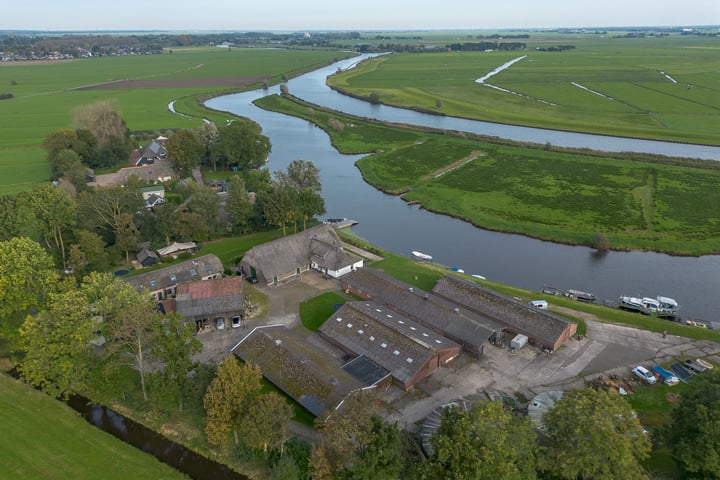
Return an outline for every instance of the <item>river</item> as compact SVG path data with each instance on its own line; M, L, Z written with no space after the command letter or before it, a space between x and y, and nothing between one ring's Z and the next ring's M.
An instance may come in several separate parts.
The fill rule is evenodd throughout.
M320 170L328 217L347 217L360 221L353 229L356 233L379 247L401 255L417 250L430 254L441 264L462 268L466 273L482 275L490 280L538 291L545 285L563 289L572 288L592 292L600 299L617 300L620 295L673 297L680 303L682 317L715 321L718 302L716 297L720 281L720 256L677 257L651 252L609 252L601 254L590 248L569 246L480 229L465 222L408 205L398 197L387 195L366 184L354 164L360 155L341 155L331 145L326 133L307 121L260 109L252 105L252 100L279 91L275 88L270 91L258 90L214 98L206 102L206 106L250 118L259 124L272 143L269 167L271 171L284 170L291 161L298 159L312 160ZM414 111L372 104L339 94L325 85L325 78L340 68L348 68L357 62L357 58L342 61L290 80L287 85L290 93L307 101L364 117L491 135L514 140L573 147L584 147L607 151L636 151L720 160L720 148L575 133L514 126L424 114Z

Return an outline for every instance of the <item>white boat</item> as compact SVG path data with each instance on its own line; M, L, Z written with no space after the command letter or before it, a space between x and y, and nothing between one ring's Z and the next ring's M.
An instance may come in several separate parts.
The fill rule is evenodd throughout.
M417 251L411 251L412 255L416 258L420 260L430 261L433 257L430 255Z
M465 273L464 270L458 267L450 267L450 271L451 270L458 273Z
M655 298L647 297L638 298L640 297L622 296L620 300L619 308L633 311L637 311L649 315L671 317L675 316L679 307L677 302L673 299L668 297L659 296Z
M472 274L471 276L478 279L485 280L486 280L486 277L483 276L478 274Z

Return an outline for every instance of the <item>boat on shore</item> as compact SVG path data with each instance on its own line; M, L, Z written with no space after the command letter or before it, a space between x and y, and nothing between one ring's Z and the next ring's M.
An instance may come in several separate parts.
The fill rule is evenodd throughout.
M618 308L630 311L638 312L647 315L665 318L675 319L678 315L679 306L675 299L669 297L659 296L654 298L648 297L643 297L621 296Z
M434 258L432 256L418 251L413 251L411 252L413 256L413 257L419 260L426 261L430 261Z

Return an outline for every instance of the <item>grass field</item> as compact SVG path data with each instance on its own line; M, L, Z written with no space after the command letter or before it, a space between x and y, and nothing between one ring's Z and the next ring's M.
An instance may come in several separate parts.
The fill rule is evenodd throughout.
M0 451L1 478L9 480L62 479L102 478L107 479L181 479L186 477L147 454L90 425L69 407L3 374L0 378Z
M308 106L274 94L255 102L261 107L303 117L328 131L334 145L342 152L376 152L359 160L357 164L366 182L388 193L401 194L406 201L418 203L429 210L454 216L486 229L517 233L556 242L590 245L597 232L608 236L611 248L649 250L688 255L720 253L720 223L717 212L720 207L720 192L716 187L720 179L720 171L716 162L698 162L693 166L684 166L682 161L655 158L636 161L621 155L578 153L554 148L542 149L487 142L417 130L409 130L375 123ZM330 118L344 122L345 128L341 131L328 128Z
M174 49L158 55L105 57L50 63L42 62L0 63L0 93L12 93L14 98L0 101L0 194L12 194L29 188L36 183L50 178L45 153L40 146L45 135L60 128L72 127L72 111L75 107L103 99L115 99L119 112L131 131L164 132L169 129L198 127L205 117L221 123L230 115L203 109L197 99L242 89L244 84L249 83L257 87L266 78L271 84L279 82L283 74L289 77L350 55L340 52L313 50L246 49L208 48ZM176 99L175 110L191 117L173 114L167 106ZM84 89L80 88L101 84L102 88ZM130 80L141 81L145 83L121 83Z
M418 108L443 114L497 122L555 129L705 144L720 144L720 93L716 73L720 67L720 39L712 37L679 36L628 39L594 35L576 36L557 35L553 38L545 34L534 34L527 40L506 40L526 42L528 49L514 52L444 52L387 55L365 62L361 66L330 78L329 83L342 90L369 97L372 92L380 93L380 102L405 107ZM486 83L501 87L504 91L477 84L475 80L507 62L523 55L527 57L488 79ZM562 52L542 52L535 47L573 44L575 49ZM452 42L434 42L441 47Z

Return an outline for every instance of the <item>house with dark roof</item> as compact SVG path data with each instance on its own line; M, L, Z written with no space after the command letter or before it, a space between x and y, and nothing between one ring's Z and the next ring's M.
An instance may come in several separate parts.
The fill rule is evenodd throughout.
M538 309L516 300L497 293L473 282L446 275L437 282L432 292L438 296L500 324L510 333L526 335L530 343L553 352L577 332L577 324L544 310Z
M343 244L332 226L321 224L299 233L282 237L267 243L253 247L243 257L240 268L263 285L275 285L298 276L312 268L334 278L337 278L363 266L363 259L343 249Z
M368 388L372 388L345 370L333 359L322 353L298 333L281 325L256 327L230 350L243 361L249 362L260 367L264 377L315 416L319 416L328 409L335 409L353 392Z
M460 354L461 349L460 345L403 315L377 303L360 301L346 303L321 326L318 331L321 335L350 354L366 357L390 372L392 378L406 390L442 366L446 365Z
M176 288L175 311L190 321L194 322L198 333L211 330L220 330L241 327L244 309L243 279L239 277L226 277L203 281L197 281L178 284Z
M478 358L482 355L485 342L502 332L503 326L489 319L437 296L407 284L379 270L371 268L364 268L345 276L341 280L342 287L346 292L354 294L359 297L377 302L460 344L466 352Z
M218 257L212 254L208 254L186 261L123 279L140 290L146 289L157 302L174 295L178 284L201 280L206 280L220 278L224 271L224 266Z
M135 166L152 165L158 160L167 158L168 153L164 145L167 139L164 137L159 137L153 140L141 150L135 162Z
M159 262L159 258L157 254L153 251L148 248L143 248L138 252L136 254L136 258L139 263L144 267L150 267L154 265Z

